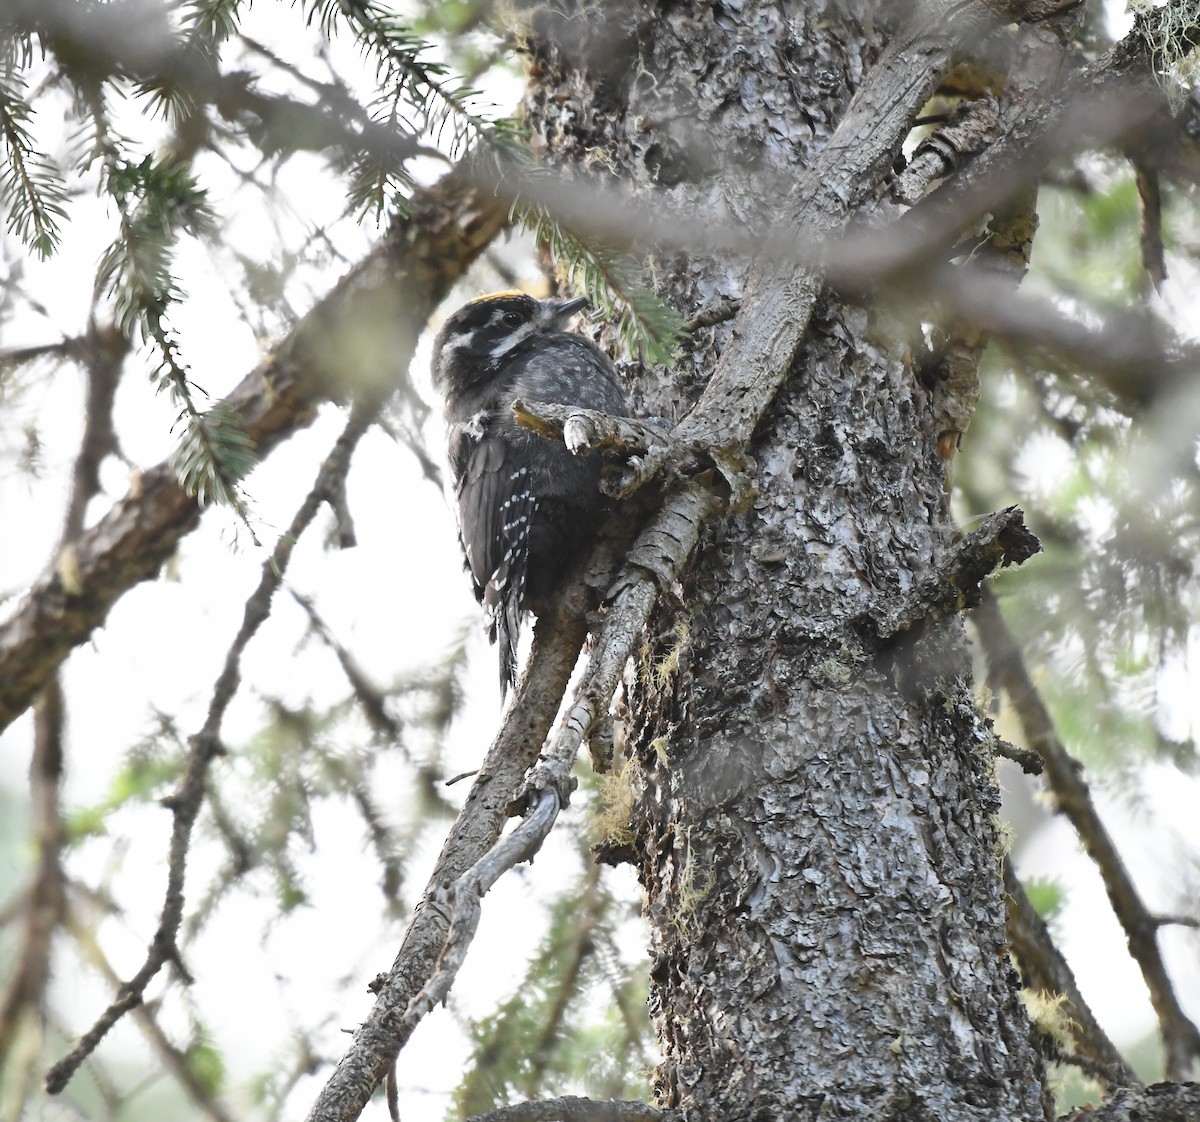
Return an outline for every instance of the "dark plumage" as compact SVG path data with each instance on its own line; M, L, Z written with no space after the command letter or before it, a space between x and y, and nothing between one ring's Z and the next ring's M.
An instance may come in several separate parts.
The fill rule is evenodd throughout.
M484 606L489 639L499 644L501 690L505 692L514 680L517 642L522 610L551 591L569 562L593 529L604 500L598 489L601 459L596 452L574 457L561 442L544 439L516 426L510 406L517 399L575 405L623 416L629 411L610 359L587 338L558 330L586 303L583 299L539 301L518 291L479 297L451 315L438 334L433 351L433 383L444 398L449 460L457 504L460 538L477 600Z

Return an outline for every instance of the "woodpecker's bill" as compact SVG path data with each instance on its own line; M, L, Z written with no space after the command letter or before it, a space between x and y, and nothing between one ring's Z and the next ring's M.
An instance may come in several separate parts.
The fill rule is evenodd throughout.
M483 606L489 639L499 644L501 693L505 693L515 678L517 640L523 608L548 594L593 528L604 503L598 488L602 458L597 452L573 456L560 441L547 440L517 426L511 408L516 399L574 405L622 416L628 415L626 399L610 360L591 340L562 330L571 316L586 304L585 298L539 301L521 292L504 292L477 298L452 314L439 332L433 348L433 382L444 399L449 461L457 507L460 539L477 598Z

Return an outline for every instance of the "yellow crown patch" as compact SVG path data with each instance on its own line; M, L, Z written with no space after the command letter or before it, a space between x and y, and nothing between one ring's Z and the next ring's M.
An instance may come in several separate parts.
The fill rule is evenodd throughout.
M511 289L480 295L467 302L473 304L507 298L515 298L530 297L530 294L518 289Z

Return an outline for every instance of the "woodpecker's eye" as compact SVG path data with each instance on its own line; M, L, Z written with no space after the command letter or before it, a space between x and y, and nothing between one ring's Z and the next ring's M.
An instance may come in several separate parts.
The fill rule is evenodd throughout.
M505 326L512 328L519 327L523 322L523 318L521 314L513 311L511 311L504 314L502 321Z

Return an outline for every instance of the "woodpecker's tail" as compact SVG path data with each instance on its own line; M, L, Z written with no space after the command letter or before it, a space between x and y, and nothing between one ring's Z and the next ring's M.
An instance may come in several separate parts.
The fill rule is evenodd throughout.
M517 666L517 649L522 615L520 589L515 590L499 584L493 579L485 589L484 600L487 633L490 641L498 645L500 684L502 700L515 681Z
M497 619L497 641L499 649L499 667L502 700L515 681L517 665L517 646L520 626L521 612L517 603L510 597Z

